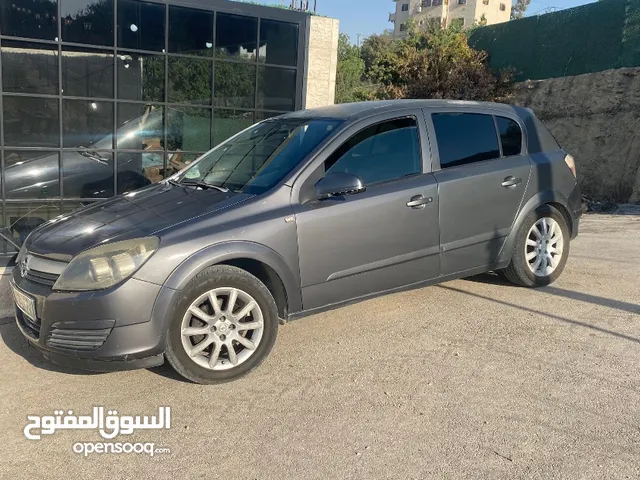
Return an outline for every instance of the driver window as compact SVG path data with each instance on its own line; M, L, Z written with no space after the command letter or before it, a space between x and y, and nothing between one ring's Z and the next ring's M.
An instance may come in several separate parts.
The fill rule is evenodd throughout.
M417 122L415 118L409 117L388 121L371 126L354 135L331 155L325 162L325 174L339 172L352 174L360 178L365 185L370 185L393 180L410 175L421 173L422 167Z

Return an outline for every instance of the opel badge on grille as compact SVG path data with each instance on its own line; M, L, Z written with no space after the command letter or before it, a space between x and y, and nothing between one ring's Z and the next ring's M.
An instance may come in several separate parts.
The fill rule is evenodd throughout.
M27 255L20 265L20 272L22 277L25 277L29 270L29 264L31 259L31 255Z

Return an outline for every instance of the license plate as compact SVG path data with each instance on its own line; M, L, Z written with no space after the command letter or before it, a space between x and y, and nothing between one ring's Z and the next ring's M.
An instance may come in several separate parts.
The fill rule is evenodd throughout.
M35 304L35 300L31 297L19 290L16 286L12 284L11 286L15 303L18 308L27 316L31 319L35 321L37 317L36 313Z

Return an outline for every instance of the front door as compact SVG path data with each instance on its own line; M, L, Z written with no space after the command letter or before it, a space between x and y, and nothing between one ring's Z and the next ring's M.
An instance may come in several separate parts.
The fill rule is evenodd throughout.
M345 172L358 176L367 188L364 192L321 200L304 194L304 186L298 201L294 201L299 245L300 271L304 309L308 310L356 298L437 277L439 273L438 195L435 177L423 171L430 169L430 162L423 162L423 152L429 152L424 120L418 111L416 114L376 121L372 120L358 126L336 139L336 149L318 165L304 183L312 188L317 180L328 173Z
M435 131L440 169L434 175L438 182L440 202L441 274L446 275L491 265L497 258L521 206L531 170L529 156L523 155L522 128L514 118L477 113L445 112L431 113L427 117Z

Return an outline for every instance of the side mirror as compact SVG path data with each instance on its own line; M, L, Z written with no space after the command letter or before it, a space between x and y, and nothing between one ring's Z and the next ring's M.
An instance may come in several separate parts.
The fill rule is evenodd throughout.
M360 193L366 190L366 188L361 180L354 175L347 173L337 172L328 174L317 182L315 186L316 191L319 198L323 199L335 196Z

